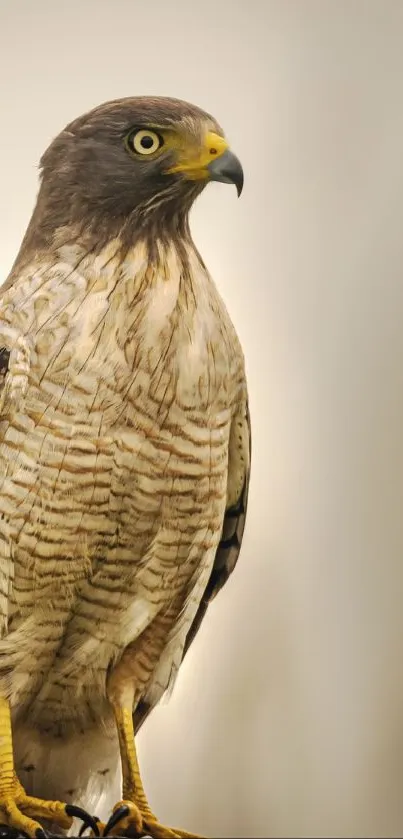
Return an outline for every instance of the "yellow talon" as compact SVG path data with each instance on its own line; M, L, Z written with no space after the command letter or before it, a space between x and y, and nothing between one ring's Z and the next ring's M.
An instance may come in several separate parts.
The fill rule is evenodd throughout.
M192 837L197 838L195 834L187 834L174 828L167 827L156 820L149 820L143 824L148 836L149 834L153 839L181 839L182 835Z
M121 836L146 837L150 836L154 839L203 839L195 834L190 833L178 829L174 829L164 826L152 815L150 810L147 814L142 813L137 805L131 801L123 800L116 804L113 809L111 818L101 834L108 837ZM128 812L124 815L123 813L115 824L114 819L122 808L126 808Z
M122 800L115 805L112 812L112 815L106 827L105 832L107 836L120 836L128 830L131 830L135 836L141 836L143 825L143 819L140 811L136 804L130 801ZM128 813L122 815L114 825L114 818L122 808L126 809Z
M96 820L80 807L59 801L50 801L27 795L15 772L14 765L11 720L11 716L9 702L0 696L0 812L4 821L8 826L26 834L30 837L46 836L43 827L36 819L58 824L62 828L68 830L73 824L74 817L81 819L85 828L90 827L95 828Z
M4 815L7 825L34 837L45 834L42 827L36 819L43 819L58 823L63 828L69 829L74 821L67 813L65 804L58 801L47 801L27 795L15 773L14 766L11 723L11 716L9 702L5 699L0 697L0 810Z
M74 821L66 812L65 803L54 801L47 801L27 795L15 775L7 790L3 788L0 793L0 809L4 814L8 825L26 833L32 838L44 833L43 828L36 818L57 822L62 828L69 829Z
M167 827L161 824L150 808L142 783L138 763L135 742L131 704L125 707L114 701L113 706L118 733L122 766L123 786L123 800L116 804L102 835L107 836L120 836L141 837L150 836L154 839L203 839L203 837L179 829ZM120 816L118 810L122 810Z

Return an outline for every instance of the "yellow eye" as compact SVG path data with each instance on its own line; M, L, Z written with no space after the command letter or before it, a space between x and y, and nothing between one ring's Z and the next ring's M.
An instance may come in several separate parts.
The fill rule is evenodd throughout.
M155 153L160 148L163 143L162 137L152 130L148 129L141 129L135 131L129 136L128 141L129 146L135 153L143 155L149 155Z

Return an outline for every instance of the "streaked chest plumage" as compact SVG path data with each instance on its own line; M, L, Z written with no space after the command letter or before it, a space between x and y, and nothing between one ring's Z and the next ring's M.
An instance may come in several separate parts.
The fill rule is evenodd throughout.
M121 261L116 241L96 257L64 249L58 262L20 284L6 300L3 316L23 338L28 375L4 420L0 460L3 480L0 504L6 522L3 558L11 551L14 567L7 617L8 629L18 633L43 601L58 610L60 631L50 644L49 667L56 648L81 649L79 673L89 664L83 650L99 651L97 666L106 669L117 648L123 649L162 607L178 597L178 611L198 568L205 585L220 535L226 496L228 445L231 419L243 381L236 335L224 307L204 267L193 250L182 256L172 247L161 253L155 266L150 266L144 246L138 246ZM91 627L82 608L81 603L92 605Z

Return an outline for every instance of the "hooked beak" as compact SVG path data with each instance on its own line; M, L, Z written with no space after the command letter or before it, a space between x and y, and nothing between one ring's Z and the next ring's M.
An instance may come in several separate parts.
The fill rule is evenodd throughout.
M242 166L239 160L233 152L227 149L223 154L210 162L207 166L210 180L225 183L233 184L236 186L238 198L241 195L244 182L244 176Z
M201 147L191 148L184 147L179 150L176 163L167 170L167 174L180 173L185 179L193 181L203 180L234 184L240 197L244 181L243 169L239 160L229 148L227 141L221 136L213 132L207 132Z

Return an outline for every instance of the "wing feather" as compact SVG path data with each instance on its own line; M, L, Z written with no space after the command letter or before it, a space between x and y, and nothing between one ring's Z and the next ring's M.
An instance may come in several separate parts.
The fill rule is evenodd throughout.
M235 419L231 431L229 447L227 506L224 517L221 537L217 550L211 574L197 612L187 635L182 662L199 630L210 604L228 580L234 569L239 558L243 537L247 512L251 465L251 429L248 403ZM152 710L154 706L146 701L141 701L138 705L133 716L136 734Z
M224 517L221 539L218 546L214 563L207 587L187 636L184 652L185 655L194 639L206 614L209 605L228 580L234 569L238 560L242 543L247 511L250 476L251 452L251 431L249 410L246 404L243 415L235 425L235 439L232 446L230 440L229 463L229 481L232 473L233 482L240 484L241 490L236 493L235 500L227 507ZM233 488L229 485L228 497L233 497Z

